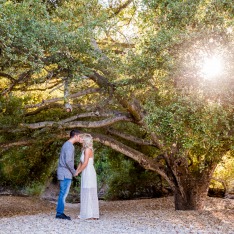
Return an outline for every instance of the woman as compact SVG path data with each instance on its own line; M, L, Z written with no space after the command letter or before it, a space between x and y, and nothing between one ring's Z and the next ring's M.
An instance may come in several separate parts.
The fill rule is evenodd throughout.
M77 218L84 219L93 219L95 220L99 218L99 208L97 192L97 183L96 172L94 166L93 141L92 136L89 134L84 134L80 135L80 142L82 145L82 151L79 166L78 164L76 176L77 175L81 172L81 182L80 205L80 214Z

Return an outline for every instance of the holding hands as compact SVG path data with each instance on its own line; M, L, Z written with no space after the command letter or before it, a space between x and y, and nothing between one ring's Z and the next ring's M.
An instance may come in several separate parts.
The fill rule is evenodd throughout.
M76 173L74 175L75 177L79 175L78 170L76 170Z

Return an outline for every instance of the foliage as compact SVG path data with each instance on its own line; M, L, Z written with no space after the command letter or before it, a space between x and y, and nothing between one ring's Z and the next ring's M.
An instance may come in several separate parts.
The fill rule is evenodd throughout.
M156 174L150 171L146 171L136 163L129 159L124 159L123 155L117 154L118 155L113 154L114 158L111 158L109 164L110 164L108 170L110 175L106 181L108 186L107 194L106 195L106 199L112 199L110 200L121 199L129 199L147 197L159 197L163 195L162 191L164 186L160 177Z
M1 184L5 186L28 188L25 190L34 190L35 187L37 190L47 182L50 178L51 174L55 169L57 165L58 156L59 152L59 147L62 142L38 142L36 148L34 144L34 146L27 146L17 149L9 151L1 157Z
M187 153L200 168L199 170L203 170L205 165L212 161L213 162L219 162L221 157L223 156L223 149L225 153L225 147L231 144L232 140L228 136L228 132L230 131L232 122L232 110L224 107L216 103L210 102L208 105L205 98L201 96L196 96L192 95L180 96L174 96L170 102L166 104L162 103L162 106L155 106L154 103L148 102L146 107L148 111L147 121L149 126L154 129L157 134L161 136L166 148L170 147L175 142L179 144L180 150L179 154L182 155ZM156 129L153 128L159 123L160 123Z
M98 180L98 190L101 194L102 198L109 200L120 199L130 199L142 197L158 197L162 196L162 190L164 185L161 178L156 174L149 171L146 171L135 162L112 150L99 144L96 144L95 151L95 166L97 174ZM79 186L77 190L79 193ZM80 185L78 183L76 186Z
M233 192L234 188L234 158L227 154L224 158L222 162L218 165L214 173L213 177L219 180L219 181L215 180L212 180L211 183L210 187L215 188L224 189L223 185L220 181L221 181L224 182L227 188L227 193L232 192Z
M190 204L189 199L201 193L201 188L206 191L212 172L216 166L227 153L233 154L233 128L234 124L233 101L234 93L233 70L234 66L233 39L233 0L206 1L156 0L150 1L146 0L126 1L109 1L105 5L96 0L88 1L52 1L27 0L23 1L4 1L0 3L0 78L1 104L0 121L2 125L0 143L13 146L4 146L1 158L1 173L6 183L27 184L29 180L46 181L54 169L61 138L65 138L65 132L77 126L83 131L88 131L96 136L95 140L99 141L137 161L144 168L159 173L183 199L185 204ZM120 190L122 185L127 186L134 193L141 188L131 187L146 177L152 178L150 173L142 171L137 165L119 156L115 156L120 160L119 167L115 169L112 160L100 159L97 164L97 171L106 171L98 180L103 181L109 171L108 167L112 168L109 184L118 186ZM211 79L200 71L206 57L219 55L225 60L224 72ZM64 106L69 102L73 108L72 112L64 112ZM19 142L24 140L28 142L14 149L12 142ZM115 170L120 169L126 176L126 182ZM111 154L100 148L100 154ZM129 196L118 193L119 198ZM125 119L118 120L124 115ZM109 122L112 117L114 122ZM20 176L15 176L14 171ZM133 168L137 169L132 173Z

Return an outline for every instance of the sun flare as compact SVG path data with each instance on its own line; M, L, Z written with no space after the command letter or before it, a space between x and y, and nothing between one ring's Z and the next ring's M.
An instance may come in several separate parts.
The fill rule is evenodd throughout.
M221 58L219 57L214 57L216 56L212 57L211 57L204 59L202 66L201 72L205 79L211 79L222 74L224 68L223 66L223 62Z

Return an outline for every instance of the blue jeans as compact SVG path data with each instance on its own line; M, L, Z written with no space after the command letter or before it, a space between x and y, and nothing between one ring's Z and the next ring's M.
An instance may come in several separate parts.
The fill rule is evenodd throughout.
M64 212L65 201L67 196L68 195L72 180L70 179L68 179L64 178L64 180L60 180L60 190L57 206L56 212L57 210L57 215L63 214Z

